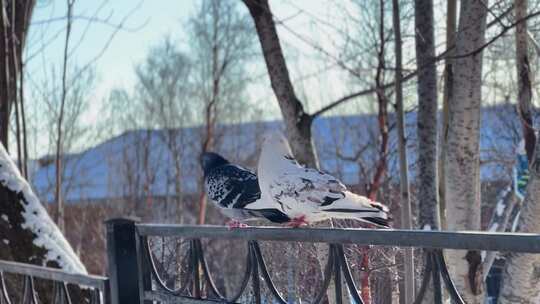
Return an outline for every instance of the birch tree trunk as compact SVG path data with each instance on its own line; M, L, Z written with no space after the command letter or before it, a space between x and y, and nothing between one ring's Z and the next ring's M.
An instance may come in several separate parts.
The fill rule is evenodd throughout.
M444 78L443 97L443 101L440 133L439 138L439 146L438 175L439 179L438 183L439 187L439 206L440 228L444 230L447 229L446 220L445 189L445 154L447 138L449 114L448 113L448 103L453 85L453 68L451 56L455 53L453 51L449 51L445 60ZM447 0L446 43L446 49L451 50L455 47L456 22L456 13L457 0Z
M540 229L540 222L537 217L540 213L540 146L533 150L536 140L533 128L531 99L532 95L528 49L527 23L524 21L516 25L516 61L518 85L518 97L525 147L529 161L530 178L520 217L520 232L538 233ZM538 303L540 299L540 256L531 254L522 254L512 253L507 256L505 268L503 275L503 286L499 299L499 303L506 304L510 303L527 304ZM515 1L516 20L523 19L527 14L528 0Z
M402 47L399 4L399 0L393 0L393 24L395 39L395 60L396 64L395 87L395 92L398 140L399 159L400 169L400 205L401 225L403 229L412 229L411 207L410 203L409 190L408 171L407 152L405 136L404 110L403 101L402 76ZM403 260L404 266L404 285L403 296L406 303L414 303L415 284L414 257L412 248L403 248L404 254Z
M487 10L487 1L479 1L462 1L461 6L458 33L456 39L456 54L454 62L454 85L450 94L448 136L445 164L446 179L445 183L448 230L480 230L480 171L479 162L480 158L479 147L482 63L482 52L477 50L484 44ZM448 267L457 288L462 294L465 301L470 304L480 304L483 300L483 289L481 255L479 251L448 251Z
M531 164L536 140L535 134L533 129L532 108L531 100L532 98L532 93L530 69L530 63L528 51L528 33L527 20L516 25L515 33L516 47L516 62L518 85L518 94L519 114L521 117L523 137L525 142L525 148L529 162ZM515 1L515 8L516 20L524 19L527 15L528 5L528 0Z
M532 304L539 303L540 299L540 255L536 254L511 253L507 256L503 279L501 294L499 300L499 304ZM527 192L524 200L520 218L520 232L538 233L540 230L540 221L538 217L540 213L540 148L537 144L533 158L533 162L530 167L530 179L527 188Z

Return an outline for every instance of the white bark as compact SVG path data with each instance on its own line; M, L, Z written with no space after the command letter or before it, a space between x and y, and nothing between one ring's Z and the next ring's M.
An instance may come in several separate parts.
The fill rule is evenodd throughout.
M400 173L400 201L401 225L403 229L412 229L412 224L411 207L409 195L408 166L405 133L403 98L402 81L402 48L399 4L398 0L393 0L393 24L395 36L396 71L395 82L395 89L397 124ZM412 248L403 248L404 252L403 258L404 268L404 290L403 292L406 303L410 303L414 302L415 286L414 257Z
M448 230L480 230L480 168L479 163L480 157L479 148L481 95L482 53L477 51L484 43L488 1L481 1L461 1L460 19L456 42L456 58L454 62L454 82L449 102L449 120L445 166L446 179L445 183ZM468 304L482 303L483 298L481 256L480 251L448 251L448 267L458 289Z
M531 149L535 145L536 139L532 128L531 105L531 97L532 97L528 48L527 25L525 21L516 25L516 57L519 94L519 108L521 113L523 125L523 132L527 154L530 161L530 177L520 216L520 232L538 233L540 229L540 222L539 218L540 212L540 148L537 144L533 156ZM503 286L499 300L500 304L531 304L540 302L540 256L532 254L522 254L512 253L507 256L503 279ZM527 0L515 1L516 19L523 19L527 14Z
M503 286L499 299L499 303L504 304L530 304L539 303L540 299L540 255L534 254L511 253L507 256L505 269L503 276ZM524 200L520 218L520 232L538 233L540 230L540 221L538 216L540 213L540 147L537 145L533 161L530 167L530 178Z

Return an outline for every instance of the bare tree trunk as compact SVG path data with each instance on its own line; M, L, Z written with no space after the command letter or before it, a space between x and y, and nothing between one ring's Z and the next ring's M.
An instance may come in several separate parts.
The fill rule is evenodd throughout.
M277 98L285 123L287 136L296 159L302 164L312 167L318 167L318 162L312 141L311 131L312 117L304 111L302 104L296 95L290 79L289 74L275 27L272 14L267 0L243 0L250 12L255 24L265 60L273 90Z
M449 115L448 108L448 103L453 85L453 68L451 56L454 54L453 49L455 45L456 22L457 16L456 0L447 0L446 43L446 49L449 51L445 60L443 97L442 118L439 139L439 150L438 169L439 203L440 228L444 230L447 229L446 221L445 178L446 180L445 169L446 147L448 128Z
M499 299L499 303L504 304L530 304L539 303L540 299L540 260L540 254L509 253L507 257L503 278L502 290ZM527 188L527 192L524 200L520 218L520 232L529 233L538 233L540 230L540 222L538 216L540 212L540 147L536 146L533 161L530 167L530 179Z
M523 136L525 143L525 148L529 162L531 164L536 140L536 138L533 127L532 108L531 102L532 98L531 76L530 63L528 51L528 32L526 19L524 22L521 22L516 25L515 33L516 47L516 62L518 85L518 94L519 114L521 119ZM527 16L528 2L527 0L522 0L518 1L514 1L515 11L517 20L523 19Z
M448 230L480 230L480 156L479 149L482 65L482 52L476 51L484 44L487 10L487 1L461 1L460 18L458 32L456 39L456 55L454 63L454 83L448 104L449 108L449 118L447 146L445 164L446 179L445 183ZM483 302L483 288L481 256L479 251L453 251L447 251L448 257L448 266L452 276L465 301L470 304L478 304ZM459 56L465 54L473 54L468 56Z
M395 94L396 106L398 141L400 172L400 199L401 227L404 229L412 229L411 204L410 206L408 171L407 152L405 136L404 111L403 100L402 77L402 47L399 4L399 0L393 0L393 23L395 39L396 74L395 75ZM414 257L412 248L405 248L403 260L404 266L404 286L403 295L406 303L414 303L415 284Z
M540 211L540 147L536 146L535 151L536 138L533 128L531 99L532 95L530 72L530 65L528 53L528 44L527 23L524 21L516 25L516 65L517 69L519 109L522 123L523 135L525 142L525 148L529 162L530 179L527 188L527 193L524 200L520 218L520 232L538 233L540 229L540 222L538 218ZM540 299L540 257L537 255L512 253L507 256L503 279L503 286L499 300L501 304L514 303L527 304L538 303ZM527 15L528 5L528 0L514 1L516 15L516 19L522 19Z
M62 194L62 182L63 170L62 166L63 148L63 142L62 138L63 132L63 126L64 110L68 91L67 82L67 71L69 48L69 44L72 22L72 15L74 0L67 0L67 23L63 59L62 82L62 90L59 114L57 124L57 131L55 161L55 170L56 174L55 179L55 200L57 208L55 218L57 224L60 230L64 231L65 227L64 210L64 204Z
M0 140L7 149L8 142L8 134L11 109L15 103L17 96L17 82L18 78L17 71L17 63L22 62L22 52L25 44L26 34L33 9L35 5L35 0L22 0L16 1L0 0Z
M418 201L420 228L430 230L439 228L439 210L438 206L437 173L437 81L436 68L434 59L435 57L433 7L433 2L430 0L415 0L416 53L417 65L422 67L418 73L418 117L417 121L418 135L418 185Z
M534 304L540 301L540 270L540 256L537 254L511 253L506 258L506 263L503 275L503 280L501 294L499 297L499 303L504 304ZM540 223L538 216L540 213L540 150L537 145L533 161L530 167L530 179L527 188L527 193L523 202L523 209L521 210L520 225L520 232L538 233L540 230Z

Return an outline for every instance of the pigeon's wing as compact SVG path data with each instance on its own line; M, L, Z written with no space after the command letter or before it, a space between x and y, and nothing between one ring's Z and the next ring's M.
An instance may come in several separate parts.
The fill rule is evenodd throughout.
M261 195L260 189L258 183L257 176L252 172L239 166L233 165L225 165L215 169L205 178L205 185L208 196L222 208L243 208L259 199Z
M332 176L315 169L300 167L302 166L292 166L286 171L281 174L270 183L270 193L274 199L283 205L290 206L293 204L301 204L305 207L318 208L322 206L326 206L337 200L345 197L345 192L347 189L339 180ZM297 207L302 208L302 206Z

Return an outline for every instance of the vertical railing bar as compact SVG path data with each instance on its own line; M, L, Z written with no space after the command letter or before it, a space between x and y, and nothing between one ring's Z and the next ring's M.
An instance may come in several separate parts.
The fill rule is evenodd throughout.
M25 276L24 280L23 297L23 303L25 303L28 301L33 304L38 304L37 296L35 290L34 286L33 277L31 276Z
M437 304L443 304L442 293L440 278L440 271L438 263L437 263L435 255L433 251L430 251L429 255L432 261L433 269L432 273L433 283L433 289L434 303Z
M364 304L364 303L360 295L359 295L357 287L353 279L347 258L346 258L342 244L335 244L334 249L336 252L336 256L340 259L341 268L345 278L350 293L353 299L355 300L357 304Z
M5 281L4 274L1 270L0 272L0 279L1 289L0 291L3 299L5 299L2 301L5 301L5 304L11 304L11 301L8 293L7 288Z
M61 290L59 287L60 282L56 281L53 281L53 290L52 303L56 304L60 304L62 303L61 296Z
M198 254L196 247L195 239L190 241L191 253L191 261L193 269L194 269L193 274L193 296L198 299L201 299L202 295L201 288L200 274Z
M252 287L255 299L255 303L257 304L261 304L260 282L260 279L258 270L259 266L257 262L258 258L254 243L255 243L255 241L251 241L253 242L250 242L253 247L253 253L254 251L253 260L253 267L252 271L253 271L252 283Z
M91 295L91 299L90 303L93 304L100 304L100 293L99 289L96 288L92 290Z
M31 299L33 304L38 304L37 295L36 290L35 292L34 280L32 276L29 276L30 289L31 295Z
M432 271L432 261L428 252L424 254L425 263L423 276L421 284L415 299L414 304L421 304L425 295L425 293L430 282L432 277L431 273Z
M287 304L287 301L284 299L275 286L269 273L259 245L257 241L251 241L252 247L253 247L256 259L255 261L258 265L261 270L261 273L265 281L267 286L270 290L274 297L279 303L283 304Z
M219 292L219 291L216 286L209 270L209 268L205 258L203 250L201 241L199 240L195 240L195 243L197 248L199 259L199 261L202 267L203 273L204 276L207 283L210 288L211 292L215 294L218 298L222 300L226 298Z
M334 254L335 254L330 244L327 263L323 276L323 283L319 292L315 298L313 304L319 304L322 300L326 294L328 288L330 284L334 271L334 262L333 264Z
M434 254L436 262L438 263L441 275L445 284L446 288L449 292L451 299L458 304L465 304L465 302L457 290L450 276L444 257L443 250L436 250Z
M227 301L231 302L235 302L241 297L245 290L249 282L250 278L252 278L252 276L253 263L256 263L254 255L255 254L249 242L248 243L248 247L247 260L246 269L239 291L229 300Z
M340 261L337 254L335 246L335 244L331 244L330 250L334 251L333 259L334 267L334 276L335 298L335 303L338 304L342 304L342 291Z
M70 296L68 287L66 283L64 282L62 282L62 288L64 292L65 299L68 304L72 304L72 301Z

